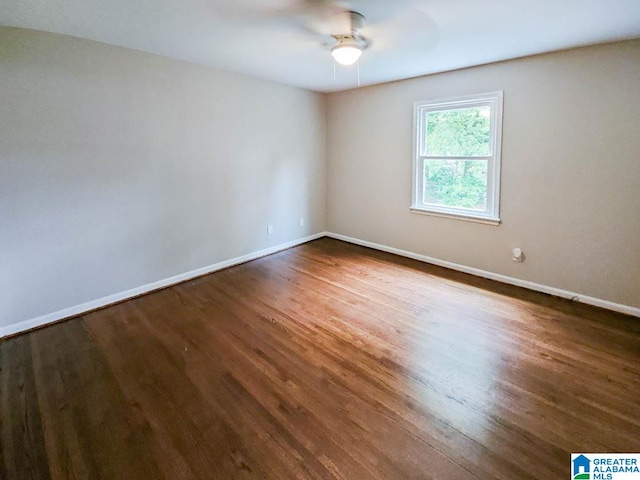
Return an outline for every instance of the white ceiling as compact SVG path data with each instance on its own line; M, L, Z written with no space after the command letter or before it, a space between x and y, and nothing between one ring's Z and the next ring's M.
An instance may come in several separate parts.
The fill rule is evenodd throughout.
M334 81L334 66L327 44L327 24L324 17L327 0L0 0L0 24L60 33L154 53L296 86L325 92L354 88L358 82L356 68L338 67ZM640 37L640 0L354 0L339 2L340 6L360 12L368 19L363 32L372 42L360 61L361 85L374 84L566 48L615 40Z

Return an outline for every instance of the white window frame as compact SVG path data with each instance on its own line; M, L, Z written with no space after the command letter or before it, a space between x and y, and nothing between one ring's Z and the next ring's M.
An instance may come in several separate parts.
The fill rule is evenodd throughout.
M500 193L501 146L503 106L503 91L449 98L414 102L414 142L412 203L410 209L414 213L433 215L496 225L500 225L499 207ZM474 107L490 106L490 155L464 157L426 155L426 114L430 112ZM488 171L486 209L482 211L459 207L453 207L423 203L424 173L424 160L439 160L488 160Z

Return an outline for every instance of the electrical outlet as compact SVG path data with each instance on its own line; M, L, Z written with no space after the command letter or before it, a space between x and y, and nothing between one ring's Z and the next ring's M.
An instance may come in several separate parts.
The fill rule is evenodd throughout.
M301 217L299 222L299 226L302 227L306 226L305 225L305 221L304 217Z
M268 235L272 235L274 231L273 225L268 225L267 228L267 233Z
M513 257L512 256L513 262L520 263L524 262L525 257L524 252L519 248L517 247L513 249L512 253Z

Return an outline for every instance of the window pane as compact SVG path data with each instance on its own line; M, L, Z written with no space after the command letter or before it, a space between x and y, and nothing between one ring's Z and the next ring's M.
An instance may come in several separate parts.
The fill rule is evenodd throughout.
M482 211L486 210L488 160L428 160L424 160L424 177L423 202L427 204L472 209L476 209Z
M491 155L490 140L490 106L481 106L479 107L465 108L430 112L426 113L426 155L441 156L486 156Z

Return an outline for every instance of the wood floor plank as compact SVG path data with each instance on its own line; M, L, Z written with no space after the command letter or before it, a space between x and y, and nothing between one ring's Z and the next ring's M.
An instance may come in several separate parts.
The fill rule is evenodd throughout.
M164 478L153 462L149 461L147 450L153 443L149 437L150 427L135 405L126 403L118 385L86 329L83 320L79 318L48 328L42 329L30 334L33 344L33 365L35 370L50 466L52 479L81 478L103 479L120 478Z
M122 303L73 320L0 343L2 443L0 463L7 478L334 479L529 479L566 477L571 451L640 451L640 323L636 319L329 239L322 239ZM11 385L26 385L18 392Z
M12 480L17 479L49 479L49 469L43 433L42 421L38 404L38 391L36 387L30 344L31 337L24 335L3 343L0 349L0 413L0 479Z
M277 311L268 311L265 303L256 311L246 305L253 302L243 300L245 305L227 304L220 311L234 310L237 317L227 324L223 319L216 323L216 329L209 341L219 337L238 349L238 358L235 362L235 373L248 390L255 392L254 396L261 399L277 417L309 444L322 446L332 456L342 458L342 469L355 467L348 458L340 445L354 445L366 447L367 451L376 452L374 464L389 462L384 444L389 439L361 430L368 435L353 439L354 432L341 430L344 413L342 406L351 392L341 392L331 387L335 380L329 375L328 364L301 363L299 354L293 347L303 342L302 349L309 357L314 346L305 340L306 335L296 337L292 329L284 326L286 319L280 317ZM420 439L414 439L412 448L405 448L404 452L409 455L411 450L421 448L421 461L428 456L429 450ZM358 451L351 451L359 466L376 470ZM286 393L286 398L272 385L282 383L281 387ZM287 335L286 343L278 342L278 336ZM221 302L225 297L217 293L216 299ZM353 473L345 472L346 478L353 478ZM428 471L423 465L418 471L423 472ZM449 470L455 472L457 468L453 464ZM227 301L232 301L234 296L227 296ZM433 455L441 455L431 449ZM359 408L368 408L365 403ZM269 381L262 383L263 377ZM319 349L316 354L323 355ZM413 476L406 473L405 478ZM412 462L405 462L407 467ZM264 321L255 322L259 318Z
M148 327L147 316L157 321L156 309L162 307L162 294L158 294L147 312L137 307L133 311L116 306L107 320L104 322L100 311L88 320L91 329L100 339L100 344L104 351L110 351L113 370L127 389L127 396L139 402L143 410L153 417L153 422L162 426L167 444L182 465L188 466L191 475L184 478L269 478L269 476L252 457L235 424L236 419L222 416L217 403L217 395L224 398L221 381L226 372L214 360L203 373L216 385L216 395L205 399L185 374L185 369L194 351L193 345L183 344L174 349L168 348ZM289 478L284 468L282 478ZM156 333L163 337L165 329Z
M355 371L357 375L351 379L350 383L353 385L357 382L362 379L366 382L362 385L358 385L357 391L360 398L362 398L364 392L372 392L367 396L375 403L378 411L386 406L388 414L393 417L403 414L405 409L399 407L397 403L397 392L407 392L406 383L407 379L402 377L402 372L389 372L389 378L399 377L401 381L398 385L387 386L378 382L371 382L377 378L381 368L380 364L384 357L378 358L375 354L371 354L370 351L375 351L373 346L356 364L350 362L346 359L364 351L359 349L355 352L348 352L352 342L348 341L341 345L337 348L323 345L323 350L327 351L338 352L345 351L348 353L344 360L338 360L338 366L342 374L351 376ZM430 422L425 422L423 418L419 418L417 422L415 414L410 421L390 431L396 431L411 430L417 424L428 424L431 432L427 431L421 431L415 437L419 439L430 435L433 431L435 426L439 424L440 420L436 418L432 417ZM450 437L457 433L459 438L458 444L466 442L466 450L469 452L474 452L476 444L472 440L461 435L461 432L452 429L450 425L442 425L442 433L439 438L440 441L446 441L446 437ZM336 339L344 330L348 330L348 325L341 325L336 331ZM371 371L363 371L361 367L366 362L371 363ZM413 402L410 400L402 400L413 405L421 405L421 401ZM493 478L502 478L498 472L494 471L491 474ZM387 393L389 397L388 405L380 402L387 401ZM397 454L406 452L406 447L399 453ZM380 435L379 438L385 438L385 435ZM426 471L423 464L422 471ZM256 284L262 284L259 280ZM314 291L313 287L308 291ZM373 384L374 389L369 388ZM413 415L416 412L408 412ZM524 478L528 478L521 472ZM304 301L301 303L305 304L308 302ZM424 447L422 457L424 458ZM490 453L485 451L484 455ZM430 394L435 393L431 390Z
M223 461L226 444L233 452L238 450L238 443L233 433L224 425L215 421L207 405L200 399L194 398L193 389L180 379L170 383L166 381L167 376L180 376L182 372L176 371L173 365L167 365L163 358L159 357L153 362L135 360L135 357L146 357L150 353L154 355L166 353L145 341L147 345L134 342L126 342L127 347L120 350L112 355L114 369L121 380L128 385L127 396L138 401L143 409L148 412L153 423L162 430L162 450L168 454L161 459L164 469L170 471L179 478L205 478L209 475L213 478L223 478L227 466ZM247 465L247 460L241 460L241 466ZM108 344L115 350L119 347L114 344Z

